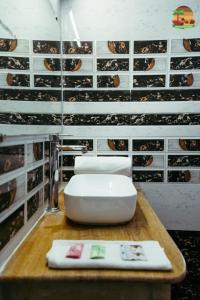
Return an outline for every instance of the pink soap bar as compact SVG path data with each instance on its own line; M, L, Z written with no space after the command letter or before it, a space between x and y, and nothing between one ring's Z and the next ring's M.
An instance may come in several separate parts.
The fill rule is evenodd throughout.
M71 245L67 253L66 257L71 258L80 258L81 256L84 245L82 244L74 244L72 245Z

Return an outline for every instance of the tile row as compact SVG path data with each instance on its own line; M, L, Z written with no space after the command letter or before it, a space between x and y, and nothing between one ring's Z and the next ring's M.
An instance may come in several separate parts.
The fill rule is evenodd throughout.
M40 190L35 194L27 200L27 207L26 209L24 204L22 205L4 220L4 221L0 222L0 251L4 248L9 241L11 241L21 228L24 227L25 223L31 219L31 218L38 210L42 205L43 199L43 190ZM27 215L26 220L25 219L25 215L26 217ZM2 200L1 197L0 200Z
M158 58L151 57L147 58L134 58L131 64L128 58L97 58L96 61L95 71L105 72L106 71L155 71L159 72L166 71L167 67L167 58ZM33 58L33 66L32 70L35 72L46 71L58 71L71 72L92 72L93 68L94 60L91 58L72 58L68 59L50 58ZM28 57L4 56L0 56L0 70L30 70L30 60ZM200 70L200 56L191 57L190 55L185 57L171 57L170 62L170 70Z
M129 139L97 139L97 151L101 152L102 151L107 151L114 152L123 151L146 152L160 152L160 153L168 151L169 152L177 152L200 151L200 138L194 138L183 138L169 139L166 143L165 139L161 138L153 139L154 138L148 139L144 138L136 139L132 139L131 144ZM94 139L65 139L61 141L64 146L75 145L81 145L86 146L88 151L95 151L94 143Z
M10 180L5 183L0 185L0 216L2 216L1 214L12 206L21 201L26 195L26 193L30 193L33 189L36 189L45 180L47 184L47 178L49 181L49 165L47 162L45 165L45 176L43 176L43 165L42 165L27 172L27 188L26 185L26 180L25 175L21 175L16 177L15 178Z
M44 202L49 196L49 163L44 163L48 161L49 153L49 142L30 142L30 143L1 146L0 149L0 183L0 252L11 240L15 239L15 237L22 228L26 229L26 224L36 215L41 214ZM45 185L44 192L43 189L44 184Z
M131 126L135 126L158 125L162 126L171 125L200 125L200 114L91 114L84 114L86 115L80 114L75 115L73 114L67 115L63 114L63 125L68 126L114 126L112 125L122 126L126 125Z
M0 252L10 241L14 239L17 234L25 225L38 211L42 206L43 204L43 189L42 189L38 191L32 196L27 199L27 205L23 204L13 212L4 220L0 223ZM0 212L2 212L5 208L5 204L9 206L10 204L11 206L11 199L12 197L13 204L15 200L15 198L13 201L13 196L9 196L9 195L5 193L2 195L1 191L0 193ZM44 199L47 199L49 196L49 184L46 184L44 190ZM10 187L4 187L5 189L7 188L9 192L10 191ZM11 181L10 183L9 181L8 185L12 185ZM20 186L17 188L20 189ZM16 180L18 181L18 177ZM3 207L2 203L4 203Z
M25 167L25 162L28 167L30 167L35 163L41 160L49 158L49 142L45 142L45 146L43 142L38 142L34 143L31 143L26 145L26 154L25 151L25 146L24 144L8 146L1 146L0 149L0 158L1 156L0 165L0 176L2 175L18 169L21 168ZM32 176L36 178L38 176ZM31 173L33 171L30 171L30 175ZM30 188L28 188L29 192Z
M99 75L95 76L91 75L72 75L68 76L52 75L44 75L34 74L33 77L34 87L61 88L86 88L107 88L111 89L114 88L129 89L130 83L132 88L163 88L167 87L167 81L168 75L163 74L157 75L134 75L131 77L128 75ZM0 87L31 87L30 79L32 77L28 74L4 73L0 73ZM198 88L200 84L200 73L188 74L169 74L169 87L191 87ZM93 83L96 79L97 84Z
M188 152L200 152L200 139L189 138L183 139L168 139L167 144L165 139L133 139L131 142L131 146L129 139L98 139L95 147L93 139L70 139L61 141L63 145L86 145L89 152L97 153L98 156L130 156L131 154L132 160L133 172L132 176L134 182L150 182L187 183L200 183L200 154L188 154ZM81 155L78 151L73 151L69 154L66 152L60 156L60 164L63 168L62 173L62 180L65 182L69 180L74 174L73 167L74 167L75 157ZM176 155L171 153L176 152ZM148 154L141 154L146 152ZM165 175L165 168L167 173Z
M132 176L133 182L137 183L182 183L199 184L200 182L200 171L198 170L173 170L167 171L167 175L165 178L165 175L164 170L146 170L148 171L140 170L135 170L132 172ZM63 170L62 173L62 181L67 183L74 174L74 171L72 170Z
M49 181L49 164L45 163L45 172L42 165L28 171L26 170L17 174L13 173L14 177L6 182L0 185L0 218L2 219L4 213L9 216L7 218L0 222L0 251L29 220L38 210L44 203L44 199L49 197L49 182L45 186L45 198L43 196L43 188L41 188L41 184ZM14 146L8 146L0 148L2 156L0 172L1 171L0 175L16 170L22 166L21 155L21 145L16 145ZM30 156L33 154L27 148L27 164L34 160L36 161L40 158L33 156L30 161ZM34 143L33 145L40 148L42 143ZM16 159L20 160L21 164L15 164ZM20 150L20 157L17 155ZM4 153L9 152L9 156ZM35 190L37 191L33 194L31 193ZM24 205L26 201L28 205ZM8 167L10 163L10 169ZM18 208L21 202L20 208ZM28 144L29 147L31 144Z
M186 113L174 114L64 114L62 119L61 114L40 114L18 113L0 113L0 124L37 125L59 125L63 124L65 126L114 126L112 125L121 126L150 126L156 125L160 126L177 125L200 125L200 114L191 113L191 114Z
M140 168L148 167L148 169L153 168L164 168L165 166L165 159L164 155L147 154L145 155L140 154L136 154L132 155L132 165L135 169L135 167ZM183 168L188 167L200 168L200 155L190 155L186 154L184 155L167 155L167 159L168 163L167 167L173 168L175 167L179 167ZM64 167L74 167L75 159L75 157L80 155L63 155L60 159L60 164Z
M116 90L67 90L63 92L63 101L70 102L126 102L131 101L135 102L172 101L200 101L200 89L178 89L176 90ZM0 88L0 100L8 100L31 101L42 101L57 102L61 101L61 91L55 90L45 90L41 89L39 90L31 89L27 90L21 89L6 89Z
M96 41L96 54L122 54L126 55L130 53L131 46L133 46L133 54L143 54L154 53L163 54L167 53L169 45L168 46L169 41L165 40L138 40L133 42L129 41ZM78 54L90 55L94 53L94 41L62 41L62 45L60 41L34 40L32 42L31 48L33 48L33 53L38 54L60 54L62 49L63 54L67 54L71 55ZM200 52L200 38L193 38L191 39L177 39L171 40L171 50L173 53L180 52ZM25 53L29 51L29 41L27 40L8 39L0 38L0 52L8 52Z

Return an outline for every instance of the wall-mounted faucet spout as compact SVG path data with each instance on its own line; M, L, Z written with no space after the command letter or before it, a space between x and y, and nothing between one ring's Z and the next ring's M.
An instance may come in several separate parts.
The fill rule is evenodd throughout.
M57 149L65 151L81 151L82 153L86 153L88 150L86 145L57 145Z
M60 150L65 151L82 151L80 152L84 153L88 152L87 145L60 145L59 142L59 135L52 135L48 138L50 138L50 192L48 205L47 210L49 212L55 212L59 211L58 202L59 182L59 152Z

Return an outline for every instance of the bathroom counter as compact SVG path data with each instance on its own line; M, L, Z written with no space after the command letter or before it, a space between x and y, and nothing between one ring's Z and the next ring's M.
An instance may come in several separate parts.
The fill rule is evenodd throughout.
M183 280L186 271L185 262L180 252L160 221L142 192L139 191L136 211L133 219L129 222L123 225L113 226L102 226L81 225L75 224L67 220L64 214L63 207L63 194L60 195L60 202L61 212L54 214L46 214L39 222L11 259L3 272L0 276L0 280L2 287L2 294L6 296L5 300L24 299L31 300L50 299L89 299L102 300L111 298L116 300L121 299L130 299L130 295L134 295L134 299L160 299L158 300L170 299L170 288L171 284ZM136 241L149 240L157 240L164 249L173 266L173 271L168 271L108 270L103 269L89 270L52 270L47 268L45 256L55 239L112 240L132 240ZM65 296L70 294L69 298ZM34 290L34 294L30 293Z

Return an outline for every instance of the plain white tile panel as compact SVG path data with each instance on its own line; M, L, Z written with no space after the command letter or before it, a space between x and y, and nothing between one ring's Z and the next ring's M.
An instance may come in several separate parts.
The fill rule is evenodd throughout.
M69 114L100 114L109 113L116 114L114 113L123 114L138 114L153 113L151 114L160 113L166 113L164 114L170 113L174 114L175 113L200 113L200 101L185 101L181 102L87 102L63 102L63 112ZM53 103L49 106L54 108L56 103ZM9 112L10 106L7 111ZM59 110L54 110L55 112ZM35 106L35 101L34 104ZM39 103L38 104L39 107Z
M46 125L25 125L27 126L22 125L8 124L3 124L5 125L1 126L1 134L3 134L7 135L8 133L12 133L12 135L30 134L44 134L48 133L50 134L57 133L61 133L61 126L57 125L50 125L52 126Z
M15 101L5 100L1 100L0 102L0 106L1 112L6 112L10 113L11 112L30 113L36 113L40 114L45 113L49 113L60 114L61 112L61 102L53 102L41 101L43 102L37 101Z
M125 137L129 136L133 138L142 136L147 138L152 137L160 137L162 138L166 136L172 137L183 136L187 137L195 136L199 136L200 130L200 125L190 126L172 126L166 125L168 126L62 126L62 134L69 134L74 136L78 138L82 136L93 137L109 137L111 136L116 138L120 136Z

